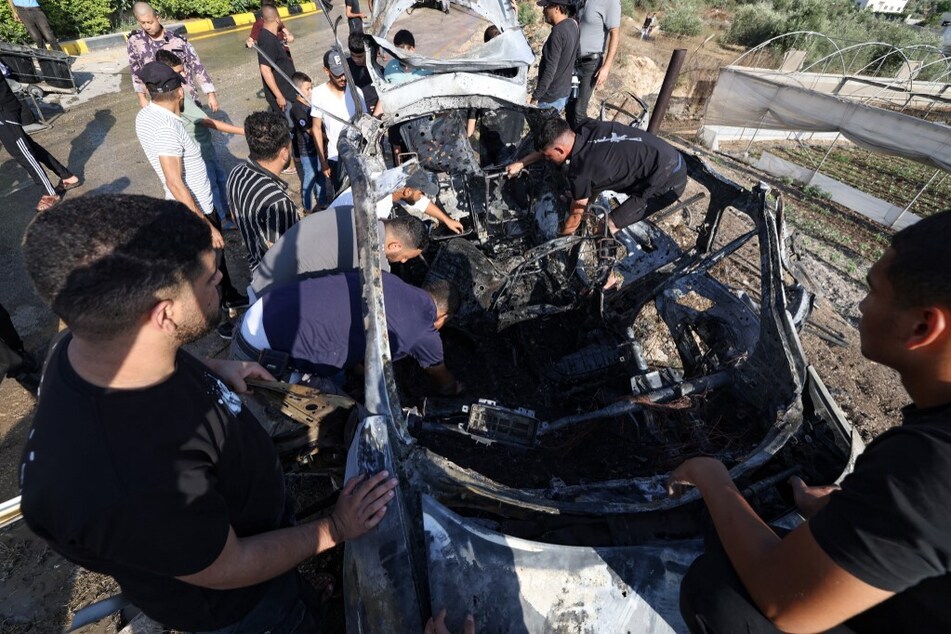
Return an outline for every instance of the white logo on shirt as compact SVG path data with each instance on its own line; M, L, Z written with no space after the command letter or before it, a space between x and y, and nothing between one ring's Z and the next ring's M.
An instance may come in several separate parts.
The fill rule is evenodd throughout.
M590 141L594 144L607 142L614 143L618 143L626 141L638 142L642 142L642 137L632 137L625 134L623 135L619 135L613 131L611 137L604 137Z
M212 377L214 381L218 399L218 404L227 407L233 415L238 415L242 408L242 403L239 396L228 388L223 382L216 378Z

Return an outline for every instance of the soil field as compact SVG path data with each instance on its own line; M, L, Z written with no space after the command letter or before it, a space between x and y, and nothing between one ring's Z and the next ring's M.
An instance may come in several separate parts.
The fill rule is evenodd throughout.
M945 171L907 159L874 153L853 145L835 146L823 163L823 158L829 150L829 145L813 145L784 144L773 146L759 146L771 153L805 167L813 168L821 166L820 171L826 175L902 208L913 202L909 211L923 217L945 210L951 197L951 179ZM927 186L916 201L915 198L926 184Z

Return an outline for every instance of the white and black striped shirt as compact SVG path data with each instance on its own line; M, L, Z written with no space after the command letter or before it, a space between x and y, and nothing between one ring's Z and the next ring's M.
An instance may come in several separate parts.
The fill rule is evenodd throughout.
M255 269L268 249L292 226L301 218L299 212L287 193L287 184L263 168L252 160L248 159L234 168L228 177L228 192L233 214L248 251L248 259L251 270Z
M199 209L205 214L213 213L214 209L210 182L199 146L188 134L181 119L172 112L151 102L137 113L135 127L139 142L151 165L163 184L166 199L173 201L174 197L168 187L159 157L163 156L178 157L182 160L182 179L195 201Z

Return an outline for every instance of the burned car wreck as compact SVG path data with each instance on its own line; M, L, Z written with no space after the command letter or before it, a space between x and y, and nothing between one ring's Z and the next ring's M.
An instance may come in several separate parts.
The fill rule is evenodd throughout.
M744 494L764 519L788 525L798 521L785 481L794 473L814 482L833 482L848 471L862 445L804 355L798 336L814 297L796 278L794 258L788 248L781 201L763 184L748 189L715 173L696 156L686 156L692 187L702 191L705 209L677 206L612 235L598 234L592 221L575 236L556 237L558 222L566 209L564 176L553 166L539 165L515 178L506 178L502 162L528 150L530 130L544 114L524 106L524 77L492 74L514 60L465 67L461 62L434 66L435 74L401 86L378 85L385 111L400 113L379 121L364 116L341 137L339 151L351 183L360 245L366 332L364 412L349 450L346 477L385 469L399 477L398 493L378 528L345 548L344 576L348 630L363 632L421 631L428 616L448 607L450 630L458 630L466 613L475 613L480 632L683 631L677 604L679 583L711 527L696 490L672 499L664 487L669 472L688 457L711 454L724 462ZM392 362L387 334L375 208L419 169L438 185L440 205L467 228L461 236L436 230L424 262L400 272L416 283L435 278L448 279L461 293L461 308L442 333L447 363L467 387L464 397L425 397L424 380L411 364ZM465 135L465 119L473 112L503 112L522 121L518 142L476 152ZM390 169L379 141L398 125L410 159ZM376 32L385 35L394 2L374 6ZM594 211L610 209L617 197L609 192L593 203ZM617 290L602 290L612 274L623 279ZM507 4L499 3L498 21L512 20Z

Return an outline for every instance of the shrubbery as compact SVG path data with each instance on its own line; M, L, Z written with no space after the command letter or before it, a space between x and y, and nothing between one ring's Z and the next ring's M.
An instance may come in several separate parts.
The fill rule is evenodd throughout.
M98 35L107 32L111 27L110 16L113 10L108 0L43 0L42 7L47 16L54 34L60 39ZM22 25L14 21L12 13L7 3L3 3L0 7L0 40L15 43L28 43L32 42Z
M664 13L660 20L659 26L664 33L685 36L697 36L703 31L703 22L700 16L698 7L692 2L680 1Z
M127 27L131 18L131 7L134 0L41 0L41 4L57 37L63 40L79 37L89 37ZM165 20L175 20L194 17L215 17L258 10L261 4L260 0L151 0L151 3ZM23 26L16 22L7 3L0 1L0 41L28 44L32 42ZM301 0L277 0L277 6L297 5Z
M166 18L209 17L218 17L229 15L232 11L232 4L230 0L152 0L151 4L159 14Z
M534 9L535 2L528 1L526 2L519 2L517 15L519 23L522 25L529 25L534 24L537 20L537 15Z
M729 29L723 39L728 43L752 47L785 32L785 15L775 10L769 2L760 2L739 7L734 15Z

